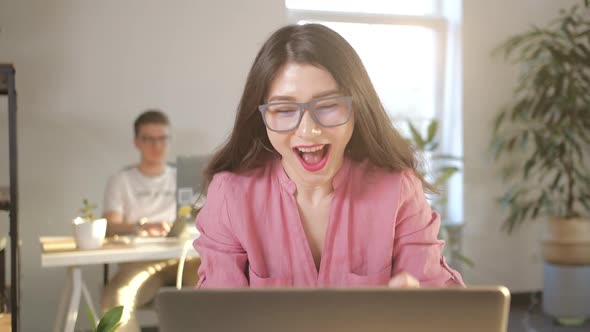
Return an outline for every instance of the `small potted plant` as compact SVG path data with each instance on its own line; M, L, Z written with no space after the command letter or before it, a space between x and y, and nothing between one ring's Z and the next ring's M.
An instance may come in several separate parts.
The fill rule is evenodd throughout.
M83 207L79 210L82 215L77 217L73 220L74 236L77 248L83 250L96 249L101 247L104 241L106 233L107 222L105 218L95 219L92 211L97 207L94 205L89 203L88 199L83 199Z

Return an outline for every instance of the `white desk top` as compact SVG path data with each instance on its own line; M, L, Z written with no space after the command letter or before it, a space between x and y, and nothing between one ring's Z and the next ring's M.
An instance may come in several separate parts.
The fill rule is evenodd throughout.
M192 239L184 241L167 239L167 241L148 243L144 243L133 245L121 245L120 248L112 246L106 249L86 250L59 251L53 252L42 252L41 257L41 267L54 267L75 266L129 262L175 259L180 258L184 245L188 246L187 257L198 257L198 254L192 246ZM40 242L55 239L57 237L41 237Z

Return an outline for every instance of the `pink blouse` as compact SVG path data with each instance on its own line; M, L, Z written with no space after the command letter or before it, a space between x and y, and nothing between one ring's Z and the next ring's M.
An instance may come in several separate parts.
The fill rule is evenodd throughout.
M428 205L420 182L411 171L393 172L374 167L367 162L358 163L346 159L333 181L334 192L319 270L316 268L310 247L302 225L295 197L296 186L285 173L280 160L276 160L247 174L224 172L215 175L209 187L206 203L196 218L196 225L202 235L192 243L202 259L199 271L199 287L326 287L387 285L392 275L405 271L416 277L422 286L464 285L460 274L449 268L441 254L444 242L437 239L441 219Z

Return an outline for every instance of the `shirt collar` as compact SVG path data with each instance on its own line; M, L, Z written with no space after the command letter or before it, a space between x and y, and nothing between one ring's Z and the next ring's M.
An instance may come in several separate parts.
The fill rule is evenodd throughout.
M280 158L278 158L273 161L274 172L277 177L280 184L284 189L292 195L296 192L297 188L295 183L289 178L284 169ZM337 172L332 181L332 184L335 191L343 185L349 177L350 170L351 166L351 160L345 157L342 165L339 171Z

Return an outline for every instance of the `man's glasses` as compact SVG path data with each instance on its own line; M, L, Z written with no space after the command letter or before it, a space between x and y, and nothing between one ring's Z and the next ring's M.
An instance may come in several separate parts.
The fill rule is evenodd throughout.
M159 143L160 144L167 144L169 140L169 136L165 135L163 136L156 136L158 137L152 136L140 136L139 139L142 143L147 144L155 145Z
M277 132L285 132L293 130L299 126L305 110L309 111L311 116L316 123L323 127L336 127L347 123L352 112L352 96L333 96L314 100L306 103L288 102L280 102L261 105L258 108L262 115L265 124L269 130Z

